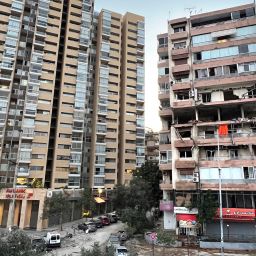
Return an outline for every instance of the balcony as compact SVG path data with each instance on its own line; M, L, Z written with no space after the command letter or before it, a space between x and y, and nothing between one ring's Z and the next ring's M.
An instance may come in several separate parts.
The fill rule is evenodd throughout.
M226 136L220 136L219 141L220 145L243 145L247 145L249 142L250 140L250 143L255 144L256 142L256 133L252 132L250 133L239 133L229 134ZM211 136L198 136L196 139L196 144L200 146L203 146L208 145L206 146L217 145L218 143L217 138L217 134L215 134Z
M172 106L174 108L186 108L193 107L194 105L194 100L192 99L189 99L185 100L177 100L173 101Z
M29 174L29 169L23 168L19 168L17 171L17 177L28 177L30 173Z
M190 139L186 138L182 139L184 140L179 139L175 140L174 144L176 148L192 148L194 145L194 141Z
M180 48L176 48L178 49L173 48L171 52L172 58L175 59L180 58L184 58L188 57L189 49L187 47L184 47Z
M234 180L226 180L222 179L222 190L229 191L256 191L256 186L255 179L244 179L238 180L240 179ZM200 181L201 189L204 190L216 190L216 192L219 188L219 181L217 180L202 180Z
M163 91L159 91L158 98L159 100L164 99L170 99L170 90L165 90Z
M160 117L169 117L173 115L173 113L171 109L172 108L162 108L164 109L160 109L159 113Z
M217 157L199 158L199 166L201 167L214 168L218 168L219 165L222 168L233 166L232 167L251 166L256 166L256 156L239 156L236 158L232 158L228 156L225 157L220 157L219 159L219 163Z
M205 79L197 80L195 80L194 84L195 88L205 88L218 85L224 85L243 84L253 82L255 82L255 74L253 73L241 73L239 74L235 74L226 76L209 78Z
M197 188L197 183L193 183L192 181L177 181L176 184L176 190L196 190Z
M160 183L160 189L163 190L168 190L166 191L170 190L174 190L173 189L172 181L170 181L170 183L165 182L167 183L164 182Z
M160 170L163 171L167 171L172 170L172 162L171 161L167 161L165 162L162 160L158 161L160 162L159 167Z
M173 40L184 39L188 37L188 32L186 31L181 32L175 33L170 35L170 38L173 42Z
M191 89L190 80L188 79L182 79L178 81L174 81L174 84L172 86L173 91L180 90Z
M181 65L177 65L173 67L172 68L172 73L188 73L190 70L190 65L188 64L183 64Z
M191 158L186 159L184 158L185 159L180 158L180 159L175 161L175 168L178 169L194 169L196 167L196 163L195 160L194 160Z

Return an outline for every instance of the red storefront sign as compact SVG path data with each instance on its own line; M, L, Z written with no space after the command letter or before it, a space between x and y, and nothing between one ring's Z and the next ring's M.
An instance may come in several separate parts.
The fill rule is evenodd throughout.
M195 221L197 220L197 216L193 214L176 214L176 220L179 221Z
M6 191L6 196L5 194L6 199L10 199L14 198L19 199L29 199L33 196L33 192L27 192L26 189L21 188L15 189L11 188L7 188Z
M241 221L246 221L250 222L255 220L256 216L256 211L255 209L251 209L233 208L223 208L222 214L224 220ZM219 218L220 214L220 212L219 207L216 214L216 218Z

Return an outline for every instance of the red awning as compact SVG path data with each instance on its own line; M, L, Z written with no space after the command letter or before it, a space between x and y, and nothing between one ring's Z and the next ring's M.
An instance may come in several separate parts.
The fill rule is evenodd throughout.
M176 214L176 220L179 221L195 221L197 220L197 216L193 214Z

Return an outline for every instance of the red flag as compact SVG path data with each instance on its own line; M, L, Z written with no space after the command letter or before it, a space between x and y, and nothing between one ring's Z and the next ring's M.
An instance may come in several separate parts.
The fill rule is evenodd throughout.
M226 124L222 124L224 125L219 125L218 130L218 134L223 136L224 135L228 135L228 125Z

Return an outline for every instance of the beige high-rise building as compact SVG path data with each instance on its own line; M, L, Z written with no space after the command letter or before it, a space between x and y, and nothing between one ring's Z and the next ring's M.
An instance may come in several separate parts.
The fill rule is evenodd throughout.
M97 43L95 73L94 110L93 129L89 176L90 186L94 188L104 188L111 189L117 184L121 184L128 183L131 178L132 171L141 165L144 161L144 95L144 18L134 14L128 13L123 16L119 14L106 10L102 10L97 17Z
M78 189L89 185L94 188L113 188L118 182L123 183L129 180L131 174L122 174L138 167L144 160L144 21L143 17L128 13L124 16L104 10L99 14L94 11L94 0L35 0L0 0L0 173L0 185L13 187L13 190L3 190L0 196L0 225L5 226L13 223L21 227L35 227L39 229L43 226L42 219L43 203L48 190L63 188ZM13 211L8 199L16 197L14 223L9 216Z
M206 191L210 191L213 201L218 202L222 201L224 226L224 235L249 238L255 234L256 170L256 137L255 128L256 110L255 106L256 86L256 28L255 5L249 4L211 12L194 15L188 18L184 17L168 21L168 33L158 35L158 55L160 115L162 122L162 129L160 133L159 158L160 168L163 172L163 180L159 186L163 191L163 200L160 204L160 208L164 213L164 228L169 229L176 229L178 234L195 236L202 231L202 226L197 222L198 209L191 206L197 206L198 200L207 200ZM212 223L205 223L207 235L219 237L220 231L219 217L219 208Z

